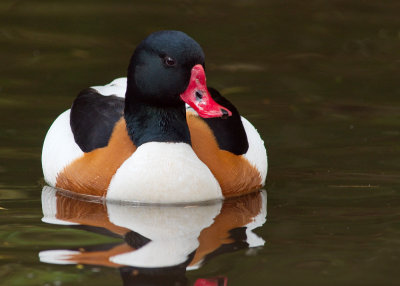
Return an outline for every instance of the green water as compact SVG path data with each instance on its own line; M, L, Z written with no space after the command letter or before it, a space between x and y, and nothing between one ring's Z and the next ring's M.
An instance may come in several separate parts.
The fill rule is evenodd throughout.
M187 285L193 285L199 278L226 277L230 285L398 285L400 256L400 70L400 3L396 1L317 0L313 1L274 0L192 1L87 1L17 1L1 0L0 8L0 285L124 285L117 268L83 264L59 265L39 262L39 252L54 249L71 249L121 241L81 229L43 223L41 202L42 176L40 161L42 141L49 126L58 114L69 107L76 94L87 86L105 84L117 77L124 76L130 55L139 41L151 32L163 29L184 30L201 44L206 54L207 78L209 85L221 90L258 129L266 144L269 156L269 171L267 180L268 208L267 222L254 232L266 241L264 247L253 249L233 249L210 258L200 268L186 272Z

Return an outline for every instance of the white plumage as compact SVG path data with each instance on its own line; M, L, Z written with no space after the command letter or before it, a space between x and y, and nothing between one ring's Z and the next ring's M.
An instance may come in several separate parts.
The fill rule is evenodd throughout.
M43 146L42 153L42 167L45 181L51 186L55 187L58 174L70 163L84 154L80 147L75 142L73 134L70 125L70 108L58 116L58 118L54 121L46 135Z
M177 203L212 200L222 198L222 194L221 189L216 179L208 168L196 155L190 145L183 143L169 143L151 142L140 145L133 155L125 161L117 171L110 183L107 194L107 199L114 200L121 200L146 202L151 203Z

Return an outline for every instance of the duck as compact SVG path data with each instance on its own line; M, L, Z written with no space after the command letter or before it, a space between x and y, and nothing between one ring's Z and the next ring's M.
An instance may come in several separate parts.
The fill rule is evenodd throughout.
M152 33L137 46L130 60L126 78L119 78L104 86L95 86L82 90L73 102L71 108L60 114L50 127L44 140L41 160L45 182L50 186L82 195L101 197L107 200L146 203L185 203L217 200L246 194L258 190L265 185L268 166L267 155L264 143L255 127L239 113L236 107L215 89L207 86L205 71L205 56L200 44L182 31L165 30Z

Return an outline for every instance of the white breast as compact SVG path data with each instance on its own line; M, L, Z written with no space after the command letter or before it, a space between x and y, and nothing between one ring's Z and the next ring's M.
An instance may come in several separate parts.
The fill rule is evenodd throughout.
M206 165L198 159L190 145L183 143L170 143L150 142L139 146L135 153L122 164L112 179L107 194L107 199L127 201L135 201L153 203L175 203L213 200L222 198L222 194L221 189L216 179Z

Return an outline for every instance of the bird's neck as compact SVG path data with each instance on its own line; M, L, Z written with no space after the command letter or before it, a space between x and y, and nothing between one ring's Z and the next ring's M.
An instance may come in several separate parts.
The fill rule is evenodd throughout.
M126 121L127 129L129 135L134 144L138 147L144 143L153 142L186 143L191 145L190 134L186 119L186 111L184 103L175 106L158 106L150 103L137 101L131 96L127 95L125 103L125 112L124 116Z

